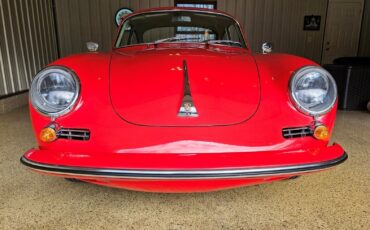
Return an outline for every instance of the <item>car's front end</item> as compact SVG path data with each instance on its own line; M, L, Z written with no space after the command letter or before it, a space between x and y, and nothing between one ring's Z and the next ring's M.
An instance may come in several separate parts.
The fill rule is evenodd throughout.
M240 41L218 41L214 43L207 40L201 43L166 43L158 42L121 46L121 42L117 40L115 49L110 53L104 54L96 52L72 56L57 61L35 76L31 90L30 114L39 147L28 151L21 159L22 163L38 172L66 178L72 178L103 185L143 191L168 192L186 192L209 191L285 179L306 173L328 169L345 161L348 156L338 144L329 144L336 114L336 87L331 75L309 60L288 55L275 54L255 55ZM184 30L186 23L201 21L204 13L212 17L220 15L207 11L173 9L152 11L128 17L126 27L129 32L149 16L157 16L176 24L176 31ZM205 24L210 30L195 30L209 38L211 33L218 37L218 27ZM219 25L229 25L228 16L222 15ZM146 31L137 31L136 36L140 36ZM155 37L157 33L153 32L149 35ZM164 14L174 12L175 16ZM155 23L154 17L150 21Z

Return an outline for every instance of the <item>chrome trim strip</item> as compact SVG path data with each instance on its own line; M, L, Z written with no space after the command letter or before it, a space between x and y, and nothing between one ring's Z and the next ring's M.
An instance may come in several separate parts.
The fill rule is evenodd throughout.
M341 157L331 160L323 162L307 164L276 167L260 168L229 169L221 170L136 170L114 169L94 168L90 168L66 166L52 165L39 163L29 160L23 156L20 160L23 164L37 171L49 173L53 173L63 175L81 177L118 178L116 179L171 179L169 180L178 179L215 179L238 178L249 178L260 177L277 176L289 174L298 174L321 170L328 168L333 167L342 163L349 158L345 151Z
M198 117L198 113L193 101L192 97L191 92L188 74L188 69L186 60L184 60L183 63L184 80L183 93L183 97L180 109L179 108L178 115L180 117Z

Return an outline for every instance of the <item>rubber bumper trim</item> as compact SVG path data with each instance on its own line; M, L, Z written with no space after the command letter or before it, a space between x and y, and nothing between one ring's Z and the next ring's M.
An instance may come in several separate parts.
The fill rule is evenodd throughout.
M181 179L209 179L244 178L278 176L292 174L298 174L322 170L333 167L342 163L349 158L345 151L340 157L332 160L321 162L305 164L274 167L242 168L213 170L215 169L191 170L145 170L96 168L92 168L55 165L40 163L30 160L23 156L20 160L20 162L34 170L46 173L61 175L65 175L69 177L81 177L131 179Z

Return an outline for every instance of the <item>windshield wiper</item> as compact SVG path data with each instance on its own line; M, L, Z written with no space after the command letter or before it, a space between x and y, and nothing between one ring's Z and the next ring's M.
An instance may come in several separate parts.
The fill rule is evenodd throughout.
M181 39L185 39L184 38L176 37L169 37L167 38L159 39L155 41L154 40L154 44L162 43L163 42L168 42L177 41Z
M183 37L171 37L167 38L161 39L154 41L154 45L155 47L160 43L170 42L181 41L189 40L189 38Z
M205 40L201 41L204 42L208 44L222 44L231 45L235 46L242 47L242 44L239 42L231 40Z
M209 40L197 41L200 42L208 44L206 45L213 44L222 44L234 46L241 47L243 47L241 43L236 41L230 40L217 40L207 39ZM183 37L169 37L167 38L161 39L154 41L154 45L156 48L158 44L168 42L184 41L189 40L196 40L194 39Z

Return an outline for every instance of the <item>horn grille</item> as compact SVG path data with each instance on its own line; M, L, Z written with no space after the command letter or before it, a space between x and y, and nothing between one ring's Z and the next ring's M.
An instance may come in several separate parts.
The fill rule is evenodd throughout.
M313 130L308 126L304 127L300 127L290 128L284 128L282 131L282 133L283 137L288 139L291 138L297 138L301 137L312 136L313 134Z
M90 139L90 131L85 129L77 129L61 128L57 133L57 137L61 139L76 140L86 141Z

